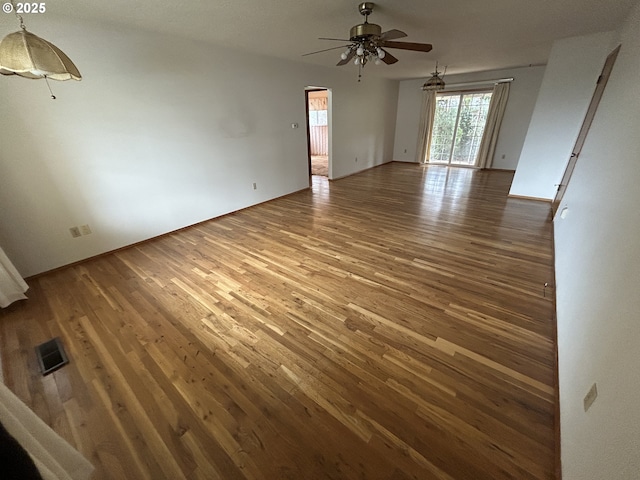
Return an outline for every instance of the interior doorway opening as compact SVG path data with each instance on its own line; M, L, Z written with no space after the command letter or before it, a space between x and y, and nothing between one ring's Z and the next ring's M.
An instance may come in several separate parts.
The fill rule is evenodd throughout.
M305 91L306 99L307 115L308 152L309 158L309 171L310 175L317 175L329 178L330 174L330 99L329 90L324 88L310 88Z

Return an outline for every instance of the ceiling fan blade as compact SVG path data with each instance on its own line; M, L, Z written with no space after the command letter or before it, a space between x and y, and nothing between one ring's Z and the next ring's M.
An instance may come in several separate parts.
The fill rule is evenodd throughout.
M356 54L356 50L355 49L351 49L347 55L347 57L343 60L337 63L337 66L340 66L348 64L353 58Z
M393 29L386 32L384 32L380 35L380 39L383 40L392 40L407 37L406 33L396 29Z
M348 45L343 45L345 46L341 46L333 47L321 50L308 53L301 55L304 56L313 55L319 53L332 50L344 48L348 47Z
M394 56L385 50L384 49L382 50L386 53L385 54L384 58L381 59L385 64L390 65L395 63L398 62L398 59Z
M424 52L428 52L432 50L432 45L430 44L419 43L405 42L383 41L380 45L386 48L393 48L407 50L419 51Z
M325 37L319 37L320 40L325 40L340 41L349 42L352 40L346 39L329 38Z

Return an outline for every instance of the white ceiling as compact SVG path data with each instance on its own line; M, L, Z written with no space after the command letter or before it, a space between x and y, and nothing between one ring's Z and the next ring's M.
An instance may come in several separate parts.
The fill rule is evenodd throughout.
M397 79L426 77L432 70L436 61L448 67L447 73L462 73L546 63L552 43L555 39L615 29L637 0L379 0L369 21L381 25L383 31L394 28L405 31L409 36L399 41L433 43L433 51L426 53L390 50L400 61L394 65L367 65L367 74ZM46 15L53 19L58 15L73 19L123 24L143 29L190 37L237 49L319 65L332 66L339 61L340 49L305 57L300 56L305 53L341 45L343 43L319 40L318 37L348 38L350 27L363 21L356 0L96 0L48 0ZM339 68L356 70L355 66L347 65Z

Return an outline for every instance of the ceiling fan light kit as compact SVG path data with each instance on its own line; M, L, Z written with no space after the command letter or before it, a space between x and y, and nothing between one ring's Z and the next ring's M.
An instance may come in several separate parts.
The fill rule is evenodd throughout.
M344 46L348 48L340 55L341 61L337 63L337 66L345 65L350 62L359 67L358 82L362 77L361 71L367 63L372 62L376 64L384 63L390 65L399 62L397 58L384 49L389 48L426 52L431 51L433 45L421 43L397 42L392 40L407 37L406 33L394 29L383 33L379 25L368 22L368 17L373 11L375 4L371 2L364 2L359 5L359 11L365 18L364 23L353 26L350 30L350 39L320 38L324 40L352 42ZM306 54L310 55L334 49L330 48Z

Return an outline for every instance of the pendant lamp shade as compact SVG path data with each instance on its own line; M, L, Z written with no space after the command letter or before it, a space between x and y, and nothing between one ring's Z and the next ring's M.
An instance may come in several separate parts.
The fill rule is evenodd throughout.
M423 91L439 91L444 89L446 85L438 70L438 62L436 62L436 66L435 70L432 75L425 83L422 88ZM445 67L445 73L441 74L444 76L446 72L446 65Z
M4 75L18 75L26 78L35 79L43 78L63 81L72 79L81 80L82 76L72 61L59 48L47 41L23 29L8 35L0 42L0 73Z
M441 90L445 88L445 83L439 75L437 71L427 80L423 86L423 90L437 90L435 91Z

